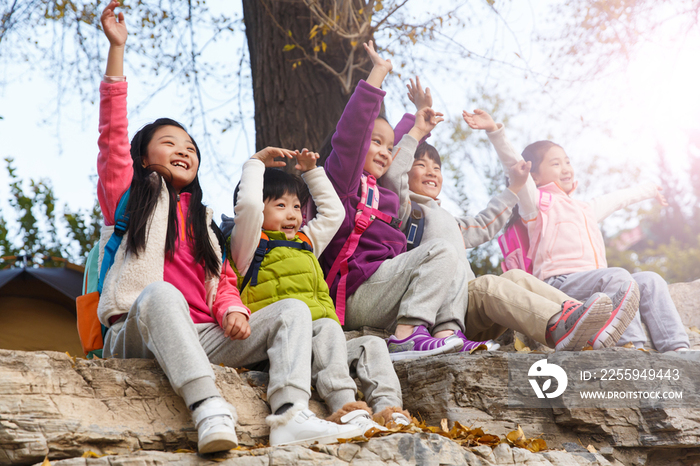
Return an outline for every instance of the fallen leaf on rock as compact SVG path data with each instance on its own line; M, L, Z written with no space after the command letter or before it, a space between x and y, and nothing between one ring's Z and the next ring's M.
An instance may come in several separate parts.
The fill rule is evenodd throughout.
M595 447L593 445L589 444L586 448L590 453L597 453L597 451Z
M514 346L517 352L527 353L531 353L531 349L524 344L519 338L515 337Z
M442 418L441 421L440 426L443 431L447 433L448 431L449 433L448 421L446 418Z
M696 326L692 326L688 329L696 333L700 333L700 329Z
M41 465L42 466L51 466L51 464L49 460L48 461L48 457L47 455Z
M543 439L535 438L526 438L522 429L518 424L518 429L507 434L506 437L506 441L512 446L527 449L532 452L536 452L545 450L548 448L545 441Z
M191 449L187 449L183 448L184 449L179 449L175 450L175 453L195 453L195 450Z
M488 350L488 348L485 344L481 344L469 351L469 354L472 354L478 351Z
M636 349L636 347L634 343L633 342L629 342L622 346L623 348L632 349Z
M81 458L99 458L107 455L100 455L92 451L86 451L82 454Z

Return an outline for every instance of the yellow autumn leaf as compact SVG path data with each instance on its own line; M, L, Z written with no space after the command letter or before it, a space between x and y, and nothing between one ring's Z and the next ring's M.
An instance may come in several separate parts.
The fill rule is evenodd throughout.
M364 8L360 9L358 12L360 15L363 14L364 10Z
M42 464L40 465L43 466L51 466L51 464L49 460L48 459L48 455L44 460Z
M295 48L297 46L294 44L286 44L283 48L283 52L286 52L291 50Z
M313 52L319 52L320 50L320 46L316 45L318 46L314 46L313 50L315 51Z
M357 46L356 45L358 44L358 41L351 41L351 45L353 48Z
M321 43L322 51L325 53L327 49L327 44L324 42Z
M318 31L319 25L315 25L311 30L309 34L309 39L312 39L317 35Z
M288 30L288 36L291 37L292 37L292 33L291 30Z
M84 458L99 458L105 455L99 455L96 453L92 451L85 451L82 455L81 457Z
M377 12L381 11L383 8L382 2L377 2L374 7L374 10Z

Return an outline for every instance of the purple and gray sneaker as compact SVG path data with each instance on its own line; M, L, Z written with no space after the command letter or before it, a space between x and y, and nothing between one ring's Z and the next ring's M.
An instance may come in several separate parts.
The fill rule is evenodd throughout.
M392 361L415 359L421 357L456 352L460 351L464 343L458 336L454 335L444 338L435 338L431 336L425 326L416 326L412 334L408 337L404 339L399 339L392 335L387 341L388 348L390 355Z
M467 353L481 345L486 346L486 351L494 351L500 348L500 344L495 342L494 340L480 341L474 341L467 339L465 335L461 331L457 330L454 334L462 340L464 344L460 352L467 352Z

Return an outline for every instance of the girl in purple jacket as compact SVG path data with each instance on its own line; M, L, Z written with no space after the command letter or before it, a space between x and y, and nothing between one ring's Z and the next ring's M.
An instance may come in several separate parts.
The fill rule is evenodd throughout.
M331 141L333 149L325 163L325 169L346 210L346 218L322 256L321 261L340 321L349 330L367 326L396 330L387 342L392 360L410 359L422 356L461 351L464 341L454 333L463 330L467 296L462 284L467 276L464 266L452 256L453 247L441 240L430 241L406 253L406 239L399 227L399 209L411 208L399 204L400 194L376 184L392 162L399 150L415 151L419 140L426 136L443 118L431 109L424 109L416 114L416 123L394 149L394 132L387 120L379 114L385 92L379 88L392 68L391 61L380 58L371 41L364 46L374 64L367 81L361 80L341 116ZM409 190L405 182L399 189Z

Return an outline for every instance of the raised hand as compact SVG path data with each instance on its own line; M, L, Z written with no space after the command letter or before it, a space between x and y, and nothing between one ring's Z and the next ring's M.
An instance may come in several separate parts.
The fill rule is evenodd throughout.
M374 67L378 67L386 69L387 74L393 70L393 66L390 59L384 59L379 56L374 47L373 41L371 39L368 43L364 43L363 45L369 56L372 62Z
M255 154L250 158L255 158L263 162L266 167L282 167L286 166L286 162L283 160L278 161L274 159L279 157L291 159L299 155L299 152L281 148L271 147L267 147Z
M124 20L124 15L121 11L116 15L114 9L119 6L119 2L116 0L112 0L106 7L101 16L101 21L104 32L109 41L111 46L116 47L122 47L125 45L128 35L127 29Z
M665 196L660 192L664 189L660 186L656 186L657 190L656 196L655 197L661 205L665 207L669 205Z
M413 79L410 79L410 84L407 85L408 91L408 97L411 102L415 105L417 110L420 110L426 107L432 107L432 98L429 87L424 90L421 86L420 81L418 75L416 77L415 85Z
M497 131L498 127L490 115L486 112L479 109L475 109L473 114L463 111L462 115L464 120L472 129L481 130L485 130L488 132Z
M435 111L429 107L425 107L417 112L415 115L415 122L413 127L409 132L410 135L419 141L429 134L435 127L440 122L444 121L443 114Z
M521 160L514 165L510 167L508 176L510 182L508 187L512 192L516 194L522 189L526 182L528 178L531 168L532 162Z
M314 152L309 151L305 148L296 156L297 162L295 168L302 172L306 172L315 168L316 168L316 162L319 158L319 154Z
M369 77L367 79L367 83L375 87L380 88L385 77L392 71L393 67L390 59L382 59L376 51L371 40L367 43L363 43L364 47L370 58L373 64L373 68L370 73Z

